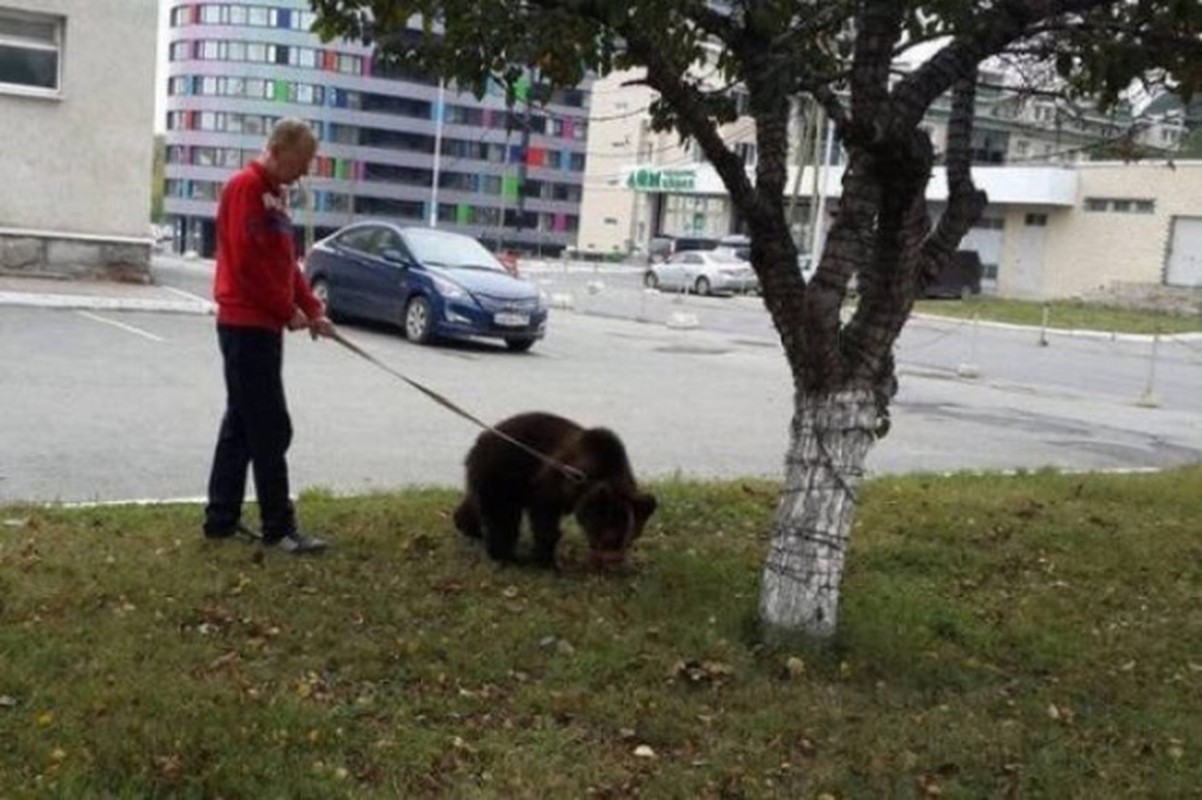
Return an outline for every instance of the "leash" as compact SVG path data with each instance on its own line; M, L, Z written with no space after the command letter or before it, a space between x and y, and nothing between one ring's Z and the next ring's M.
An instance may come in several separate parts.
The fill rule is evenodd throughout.
M443 407L468 420L557 470L574 482L583 483L587 481L587 475L579 469L561 462L541 452L525 443L486 423L437 392L385 364L335 330L330 337L356 355L421 392Z

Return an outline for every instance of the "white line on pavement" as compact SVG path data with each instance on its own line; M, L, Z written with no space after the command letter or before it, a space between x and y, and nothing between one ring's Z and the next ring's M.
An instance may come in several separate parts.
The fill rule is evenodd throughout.
M98 322L114 326L129 332L157 342L161 342L165 341L163 338L130 325L112 320L82 310L77 312L81 316L91 319Z
M178 296L192 300L198 301L203 304L207 305L211 305L211 300L188 291L167 286L162 286L161 288Z

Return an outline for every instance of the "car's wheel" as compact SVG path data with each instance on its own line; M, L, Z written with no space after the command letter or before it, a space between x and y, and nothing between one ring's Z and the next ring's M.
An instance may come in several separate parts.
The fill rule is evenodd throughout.
M505 343L509 350L515 352L526 352L532 347L535 341L534 339L507 338Z
M657 289L659 286L659 279L654 271L648 270L644 275L643 282L645 287L651 289Z
M421 295L415 295L408 302L405 308L404 321L404 328L406 336L412 343L425 344L430 342L432 337L432 315L429 301Z
M331 302L331 298L328 281L323 278L316 278L311 285L311 289L314 296L321 302L326 314L331 320L335 320L335 313Z
M709 279L704 276L699 276L696 280L694 287L696 294L701 295L710 295L712 292L712 288Z

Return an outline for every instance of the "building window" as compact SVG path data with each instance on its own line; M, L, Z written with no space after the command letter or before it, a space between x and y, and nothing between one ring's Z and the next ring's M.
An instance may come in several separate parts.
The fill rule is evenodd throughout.
M1029 213L1025 215L1025 223L1027 226L1040 227L1045 227L1047 224L1047 215L1039 213Z
M202 24L215 25L221 24L224 20L222 19L225 8L219 5L205 5L201 7L200 16L200 20Z
M734 147L734 151L736 155L743 163L746 167L751 168L756 167L757 161L757 149L754 143L745 143L736 143Z
M1086 198L1084 202L1084 209L1088 212L1103 212L1151 214L1155 213L1155 201L1150 199L1110 198Z
M63 23L62 17L5 10L0 10L0 91L15 91L42 94L54 94L60 90L60 69Z

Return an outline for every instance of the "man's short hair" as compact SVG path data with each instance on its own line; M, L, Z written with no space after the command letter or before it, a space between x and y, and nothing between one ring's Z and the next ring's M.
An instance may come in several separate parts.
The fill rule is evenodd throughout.
M277 121L273 127L267 145L268 150L272 151L281 150L294 151L303 145L316 148L317 139L313 131L305 121L297 118L287 117Z

